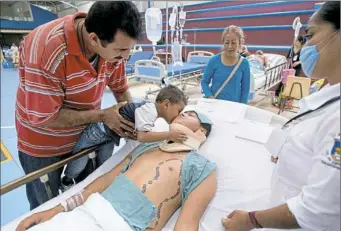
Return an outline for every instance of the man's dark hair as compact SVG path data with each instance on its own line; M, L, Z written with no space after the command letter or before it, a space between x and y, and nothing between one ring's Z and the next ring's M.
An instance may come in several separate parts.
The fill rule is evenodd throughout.
M336 31L340 29L340 1L332 1L328 2L325 2L322 6L318 11L317 14L320 19L328 23L332 24L335 30Z
M96 33L100 40L106 44L113 42L117 31L119 30L125 33L132 38L137 40L140 36L142 31L142 24L139 11L133 2L129 1L96 1L91 7L85 20L85 26L88 33Z
M159 103L160 103L167 99L172 103L175 103L184 102L185 105L187 105L187 98L183 92L177 87L172 85L169 85L161 89L156 98L156 102Z

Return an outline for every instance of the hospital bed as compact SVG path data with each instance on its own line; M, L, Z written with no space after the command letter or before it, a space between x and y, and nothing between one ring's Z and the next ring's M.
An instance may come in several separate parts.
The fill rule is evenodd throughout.
M281 125L285 123L286 119L282 117L261 109L242 104L225 101L206 99L200 99L196 105L188 105L187 109L196 109L205 113L214 123L211 134L207 141L200 147L200 153L217 164L217 193L207 208L200 222L200 231L223 231L221 224L221 218L236 209L253 210L265 209L269 206L270 184L270 180L274 166L270 161L270 154L265 148L264 143L270 135L271 131L275 125ZM107 172L127 156L138 144L136 141L129 141L107 161L87 178L66 192L42 205L33 211L34 213L51 208L78 192L89 184L94 180ZM0 228L3 231L14 231L19 222L25 217L32 213L29 213ZM171 218L162 231L172 231L180 211L177 211ZM158 120L154 129L157 131L165 131L168 127L164 120ZM120 230L118 226L115 230ZM77 230L76 226L73 230Z
M266 91L275 85L280 81L282 73L282 71L286 66L287 62L286 61L286 57L281 55L275 54L264 54L268 59L269 65L266 69L262 68L260 68L256 65L253 65L253 61L249 60L250 63L251 75L253 79L252 80L254 83L254 87L250 90L252 91L254 90L255 92L260 91Z
M163 64L159 61L153 60L140 60L135 63L135 72L134 77L136 81L147 83L151 83L159 87L157 90L152 90L150 89L146 92L145 99L148 99L148 95L153 94L157 94L164 85L171 84L179 86L182 90L186 90L187 85L195 86L199 86L200 82L200 78L207 64L210 59L214 54L210 52L202 51L193 51L188 53L187 62L183 62L183 65L179 65L169 64L167 66Z
M135 51L130 57L128 61L127 60L125 68L126 70L126 74L128 77L129 79L134 73L134 69L135 63L139 60L148 60L152 59L154 55L152 51Z

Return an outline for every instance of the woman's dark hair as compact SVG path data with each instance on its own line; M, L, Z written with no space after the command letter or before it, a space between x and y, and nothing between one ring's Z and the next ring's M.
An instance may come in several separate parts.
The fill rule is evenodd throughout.
M322 6L318 11L317 13L320 19L333 25L333 26L335 30L339 30L340 28L340 1L332 1L328 2L325 2Z
M306 40L304 36L300 35L297 37L297 41L299 41L303 46L305 44Z
M98 36L100 40L104 42L109 43L113 42L117 29L125 33L129 36L134 39L138 39L140 37L142 29L142 24L139 11L133 2L129 1L96 1L91 7L85 20L85 26L88 33L94 33Z

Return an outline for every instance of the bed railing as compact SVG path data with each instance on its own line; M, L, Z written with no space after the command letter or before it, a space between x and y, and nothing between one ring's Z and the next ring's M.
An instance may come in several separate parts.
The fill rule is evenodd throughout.
M54 198L53 197L49 184L48 173L50 173L65 166L67 164L76 159L80 158L93 152L97 150L100 146L101 145L97 146L96 146L85 149L70 157L58 162L46 167L33 172L22 177L18 179L12 181L8 183L3 186L1 186L1 192L0 190L1 195L3 195L19 187L39 178L44 185L49 198L50 199Z
M271 88L275 85L281 80L283 69L286 67L287 63L286 61L282 63L270 68L266 70L266 79L264 85L261 89L266 91Z

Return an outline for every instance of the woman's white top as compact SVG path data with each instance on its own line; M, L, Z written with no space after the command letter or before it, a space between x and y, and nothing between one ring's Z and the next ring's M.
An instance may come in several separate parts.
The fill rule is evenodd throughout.
M283 129L283 132L287 133L287 137L278 155L279 159L274 171L272 179L272 192L271 201L272 207L286 203L300 225L304 230L329 231L340 231L340 141L340 102L339 100L321 109L302 117L288 125L288 127ZM310 110L315 110L328 101L340 95L340 83L332 86L327 86L319 91L301 100L301 108L304 112Z

